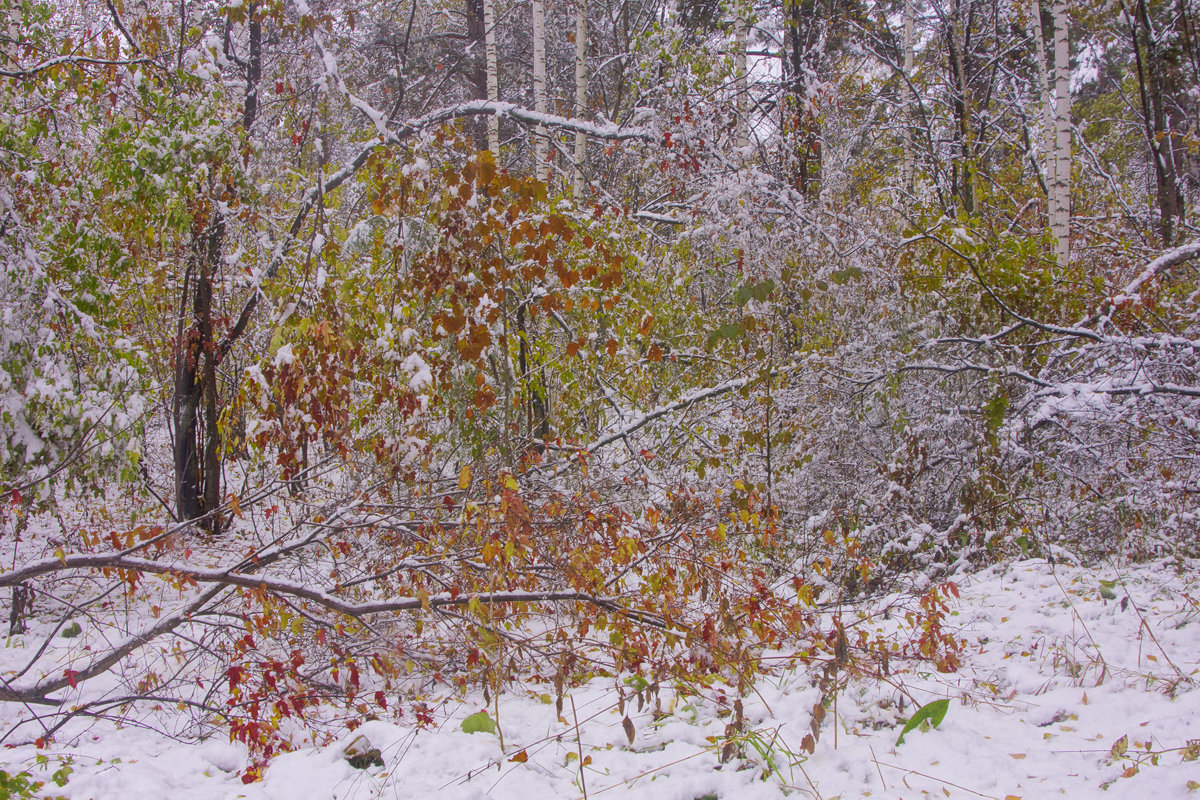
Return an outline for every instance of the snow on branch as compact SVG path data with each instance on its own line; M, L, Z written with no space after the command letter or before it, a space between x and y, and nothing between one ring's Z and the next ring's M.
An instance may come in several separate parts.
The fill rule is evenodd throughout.
M730 380L714 386L694 390L671 402L639 415L616 430L612 431L586 447L586 453L591 454L613 442L620 440L648 424L668 414L688 407L699 402L740 389L760 379L761 376L756 375ZM770 378L790 372L792 367L771 371Z
M357 619L371 615L452 607L514 603L583 603L634 619L642 624L665 629L668 623L653 614L623 605L617 598L594 595L569 589L500 591L479 593L442 592L437 594L357 602L306 583L220 568L202 568L176 562L155 560L126 555L121 552L67 555L39 560L0 575L0 587L13 586L45 574L87 570L119 569L144 574L159 574L184 582L206 585L206 589L178 610L157 620L154 624L97 655L81 669L31 685L18 686L4 680L0 686L0 701L8 701L58 705L61 701L47 697L51 693L105 673L124 657L191 618L226 588L238 587L311 602L333 612Z
M1146 283L1178 265L1194 258L1200 255L1200 240L1179 246L1155 259L1132 281L1123 288L1121 292L1106 301L1101 311L1105 313L1126 300L1140 300L1140 291Z
M474 100L435 110L393 129L394 142L399 142L422 130L454 120L479 116L507 117L530 127L540 125L566 132L583 133L591 137L612 141L653 141L655 137L653 130L645 125L625 126L613 123L599 123L530 110L509 102Z
M153 64L151 60L146 58L126 59L102 59L73 55L65 55L50 59L26 68L5 70L0 68L0 77L16 79L27 79L54 67L65 65L71 66L130 67L145 64Z

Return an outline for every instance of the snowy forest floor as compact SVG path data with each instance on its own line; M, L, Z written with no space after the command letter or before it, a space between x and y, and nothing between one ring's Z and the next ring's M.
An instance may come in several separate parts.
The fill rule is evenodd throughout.
M960 670L948 675L908 662L886 679L850 675L823 723L814 755L801 755L801 742L821 694L811 674L799 669L760 682L743 702L748 731L739 738L744 756L719 764L729 712L718 703L719 692L677 699L664 687L657 701L617 708L611 679L575 688L558 715L548 686L513 688L497 704L447 695L434 709L434 724L421 730L373 720L326 746L311 746L274 758L259 782L245 785L239 777L250 761L246 751L217 737L198 743L177 742L146 728L93 725L38 752L31 743L0 749L0 768L46 782L37 796L83 798L265 798L291 800L302 798L543 798L608 797L695 800L699 798L910 798L1185 797L1200 789L1200 579L1193 564L1174 561L1090 568L1025 560L961 578L949 623L965 641ZM898 746L899 733L917 708L943 697L951 702L939 727L912 730ZM364 736L384 763L357 770L348 763L343 751ZM503 735L463 732L462 720L488 707ZM22 643L13 636L0 652L0 670L15 664ZM861 623L885 630L903 621L869 614L864 607ZM51 777L64 764L71 768L61 789Z

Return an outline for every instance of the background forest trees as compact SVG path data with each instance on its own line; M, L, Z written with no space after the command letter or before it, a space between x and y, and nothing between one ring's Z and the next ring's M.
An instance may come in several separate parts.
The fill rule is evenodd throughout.
M76 6L9 0L0 77L0 260L0 484L13 631L35 619L46 636L82 617L90 629L68 667L35 656L22 676L4 677L0 697L63 713L27 718L45 736L74 715L117 713L139 700L174 700L270 753L282 745L280 718L307 714L363 715L420 673L494 692L522 674L568 683L596 673L689 677L718 673L745 690L765 648L793 648L810 660L849 658L845 631L821 629L813 606L1013 554L1193 552L1197 533L1197 271L1199 9L1193 1L1097 3L606 0L567 2L81 2ZM903 653L952 668L954 647L918 625ZM872 659L874 643L856 641L855 658Z

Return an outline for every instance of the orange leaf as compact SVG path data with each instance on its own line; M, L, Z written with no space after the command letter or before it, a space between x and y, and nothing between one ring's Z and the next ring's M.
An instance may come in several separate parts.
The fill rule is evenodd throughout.
M607 343L607 351L609 356L615 356L617 352L618 346L616 340L610 339Z
M510 762L521 763L526 763L528 759L527 751L523 749L517 753L512 756L509 760Z

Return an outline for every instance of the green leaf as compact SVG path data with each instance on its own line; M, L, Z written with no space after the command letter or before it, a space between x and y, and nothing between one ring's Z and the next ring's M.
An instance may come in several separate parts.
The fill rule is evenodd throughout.
M897 745L903 744L905 734L917 728L922 722L927 721L934 727L939 726L949 709L949 699L942 699L931 702L919 709L906 723L897 741Z
M467 717L461 724L461 728L465 733L472 734L480 732L490 733L494 734L496 731L496 723L485 711L481 711Z
M745 328L739 323L728 323L709 333L708 344L710 347L717 341L721 339L737 339L745 333Z
M842 285L852 280L858 280L863 276L863 272L860 267L852 266L845 269L833 271L830 276L837 285Z
M754 284L748 284L739 288L735 295L735 302L739 305L744 305L752 299L762 302L766 300L774 289L775 285L773 281L768 279L760 283Z
M79 636L82 630L80 624L76 621L71 623L68 627L64 629L61 635L64 638L74 638Z

